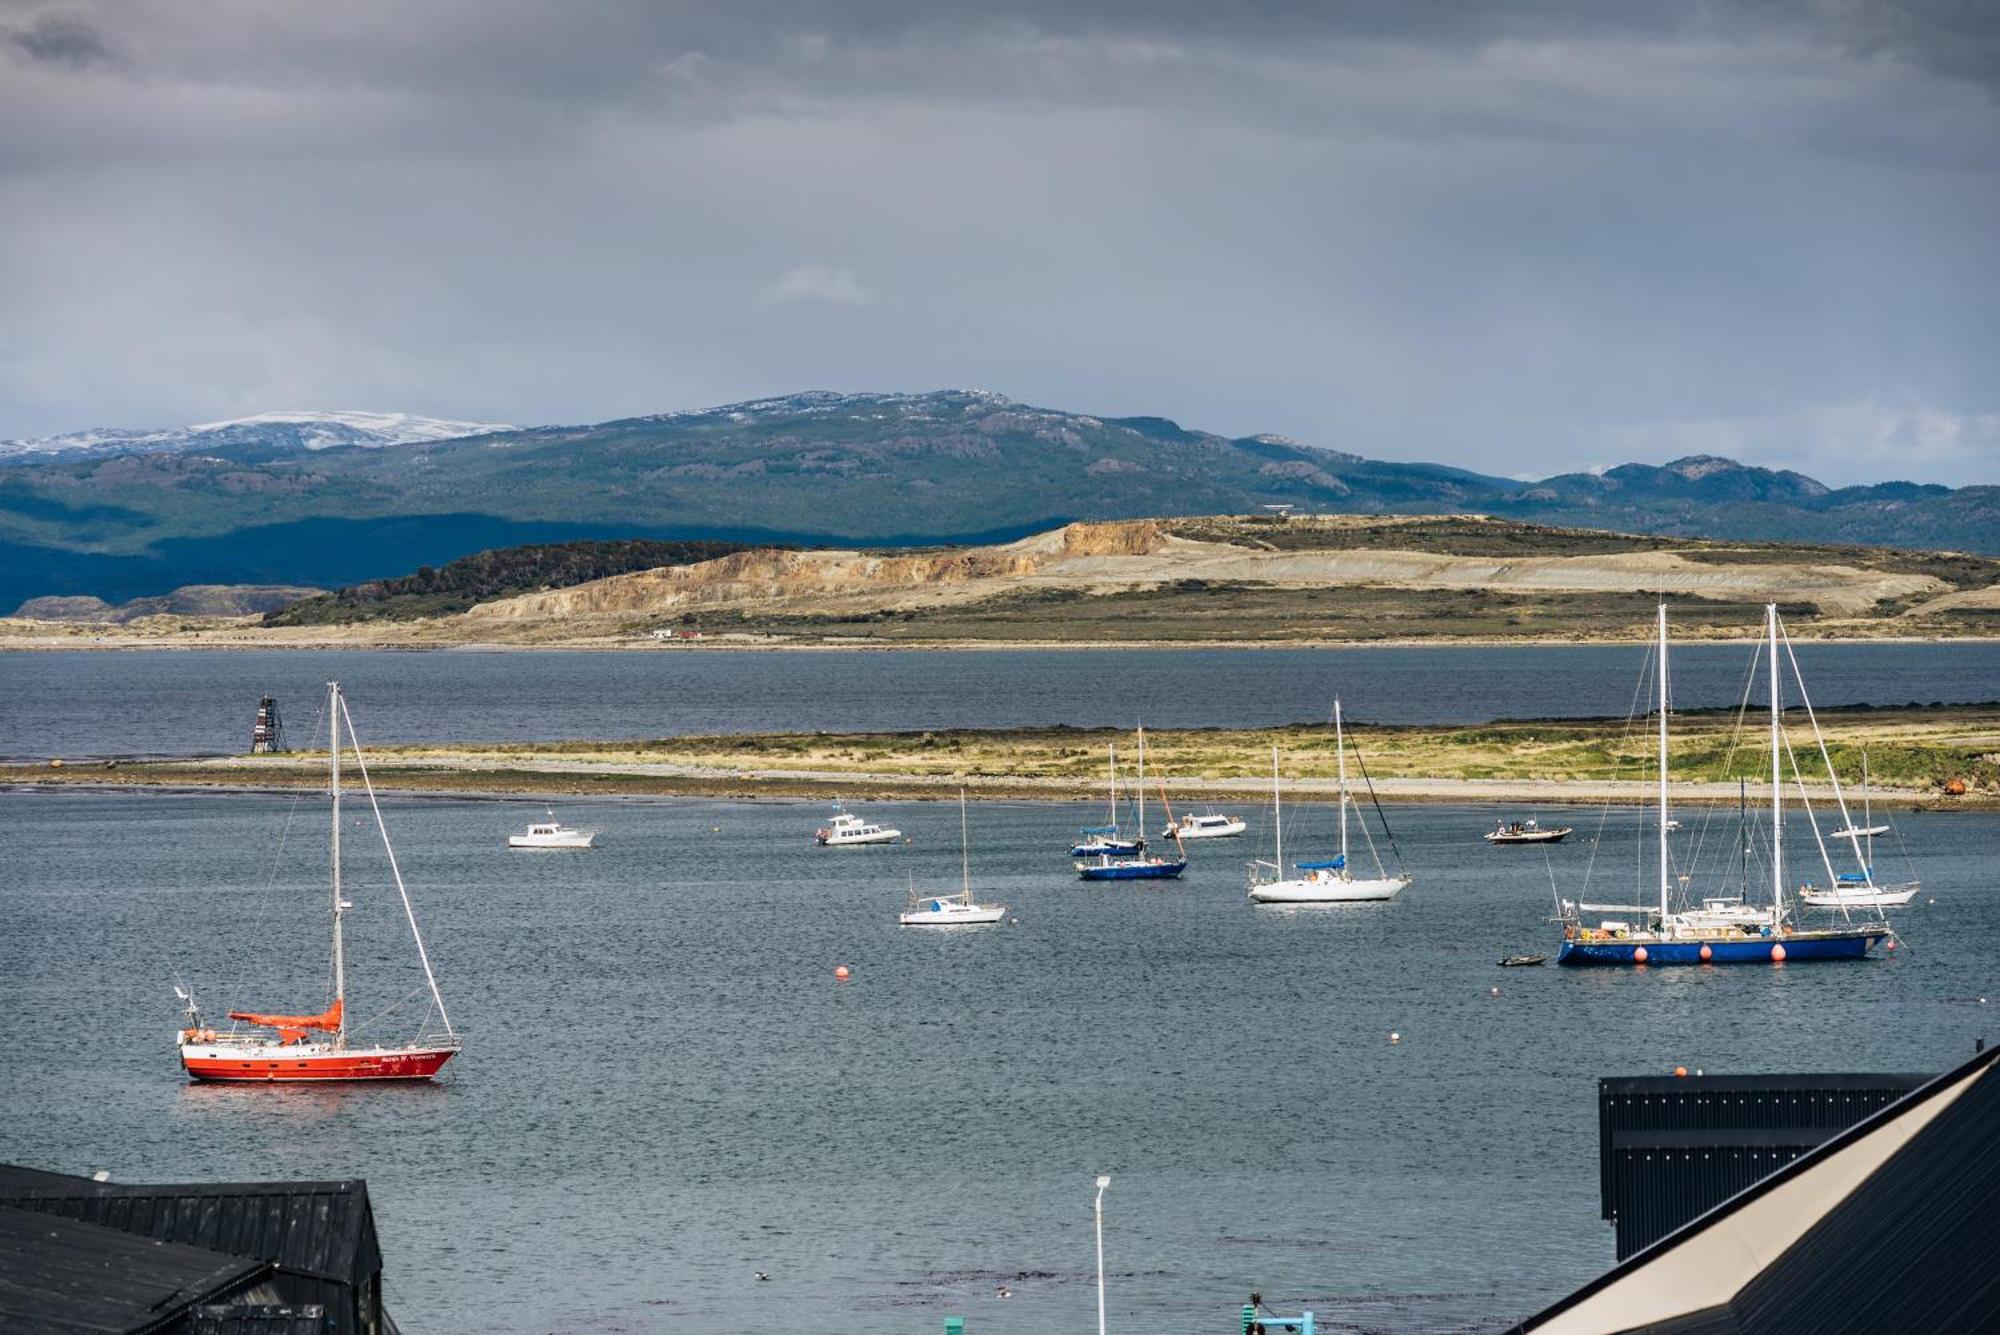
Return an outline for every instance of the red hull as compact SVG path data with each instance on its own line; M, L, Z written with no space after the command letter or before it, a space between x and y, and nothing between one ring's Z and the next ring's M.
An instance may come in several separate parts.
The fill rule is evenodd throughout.
M458 1051L454 1047L313 1055L305 1058L192 1056L184 1053L181 1060L188 1075L196 1081L261 1083L390 1081L431 1079Z

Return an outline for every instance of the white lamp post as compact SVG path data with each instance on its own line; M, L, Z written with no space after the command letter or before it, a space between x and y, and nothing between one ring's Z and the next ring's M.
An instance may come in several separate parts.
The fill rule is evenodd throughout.
M1110 1175L1099 1175L1096 1179L1095 1220L1097 1263L1098 1315L1098 1335L1106 1335L1106 1319L1103 1249L1103 1196L1111 1181Z

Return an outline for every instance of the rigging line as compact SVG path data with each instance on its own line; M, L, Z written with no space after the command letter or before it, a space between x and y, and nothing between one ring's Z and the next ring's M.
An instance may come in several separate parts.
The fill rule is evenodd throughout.
M1834 769L1823 733L1820 728L1793 651L1789 635L1780 620L1779 626L1788 660L1799 683L1801 697L1814 733L1821 758L1826 767L1842 822L1842 827L1850 830L1854 827L1837 774ZM1860 853L1858 837L1852 841L1857 863L1872 886L1872 871Z
M1744 672L1736 713L1736 722L1729 734L1723 760L1721 774L1724 781L1730 776L1738 749L1751 691L1754 687L1757 655L1753 653ZM1689 858L1688 873L1691 882L1702 866L1706 847L1720 808L1712 802L1704 805L1702 818L1697 831L1694 848Z
M1825 842L1812 811L1803 776L1788 736L1781 730L1780 736L1783 742L1785 754L1790 763L1801 806L1821 857L1822 863L1827 875L1830 891L1837 892L1839 883L1832 866ZM1839 905L1843 920L1851 921L1847 906L1844 902Z
M277 846L272 855L270 868L262 892L258 895L248 938L254 942L260 937L262 924L269 911L285 848L300 805L311 789L302 787L292 793ZM246 952L233 979L225 993L225 1012L236 1009L253 955ZM307 739L307 749L311 749L319 740L322 726L326 723L326 705L321 703L315 716L312 730Z
M359 1024L350 1027L351 1033L360 1034L406 1004L412 998L422 993L425 989L420 986L411 989L400 998L392 1002L382 1010Z
M340 702L341 718L346 724L356 760L392 873L433 998L448 1036L453 1032L414 913L386 827L354 727L343 697Z
M1400 875L1404 870L1404 862L1391 828L1373 787L1372 780L1359 748L1352 748L1374 808L1382 824ZM1375 848L1364 823L1362 827L1364 835L1368 840L1372 856ZM1376 856L1377 866L1380 873L1379 856Z

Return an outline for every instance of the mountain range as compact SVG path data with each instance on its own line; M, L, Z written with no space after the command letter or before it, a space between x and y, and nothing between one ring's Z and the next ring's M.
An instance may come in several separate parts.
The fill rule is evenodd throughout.
M1274 435L1226 438L1155 417L1104 417L1029 406L983 390L914 394L809 393L589 425L518 428L369 413L271 414L173 431L88 433L0 445L0 610L37 596L149 597L189 584L347 585L396 575L497 546L617 538L910 546L1010 539L1075 520L1251 512L1269 504L1345 513L1483 513L1550 524L1684 536L2000 552L2000 486L1949 487L1895 482L1833 490L1808 477L1705 456L1524 481L1438 465L1379 461Z

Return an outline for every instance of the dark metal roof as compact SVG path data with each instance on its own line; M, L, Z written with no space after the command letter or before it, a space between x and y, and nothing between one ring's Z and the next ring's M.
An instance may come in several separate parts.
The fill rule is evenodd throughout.
M275 1263L281 1270L352 1285L379 1268L380 1261L365 1183L361 1180L219 1184L127 1184L61 1176L10 1167L0 1171L0 1203L78 1219L147 1237Z
M1567 1315L1650 1267L1674 1265L1681 1248L1698 1244L1742 1210L1773 1200L1776 1209L1820 1209L1790 1245L1752 1272L1721 1305L1624 1328L1654 1335L1842 1335L1846 1332L1989 1330L2000 1311L2000 1268L1992 1264L1992 1222L2000 1217L2000 1047L1943 1075L1838 1135L1519 1326L1528 1332ZM1879 1134L1894 1151L1851 1190L1843 1190L1834 1172L1836 1158ZM1794 1183L1801 1189L1781 1198L1770 1194ZM1822 1192L1829 1205L1810 1206Z
M1932 1075L1796 1075L1608 1077L1599 1083L1601 1213L1616 1228L1617 1258L1626 1259L1845 1129L1931 1080Z
M172 1329L195 1306L227 1299L253 1286L272 1269L269 1263L222 1255L212 1251L139 1237L122 1231L0 1205L0 1329L54 1335L102 1335L107 1332L135 1335Z

